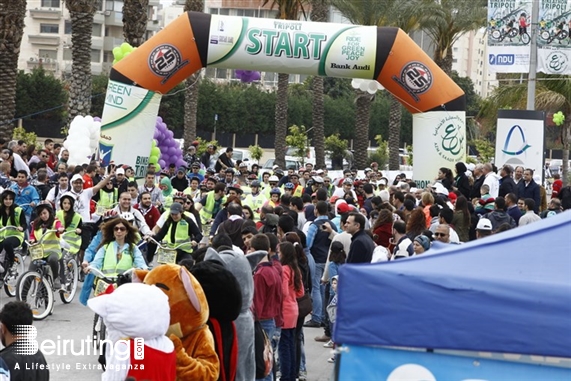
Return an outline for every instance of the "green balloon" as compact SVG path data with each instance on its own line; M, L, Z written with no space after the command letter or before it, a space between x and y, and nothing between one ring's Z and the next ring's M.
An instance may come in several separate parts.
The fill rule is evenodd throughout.
M121 47L115 47L113 50L113 55L116 57L123 54L122 53Z
M150 155L149 162L152 164L157 164L159 159L158 160L158 156L154 155L152 155L151 157Z
M157 147L153 147L151 150L151 155L154 156L155 156L159 157L161 153L159 148Z
M133 48L132 47L131 45L126 42L123 42L120 47L122 52L124 53L131 52Z
M156 147L157 143L155 139L153 139L152 142L152 148Z

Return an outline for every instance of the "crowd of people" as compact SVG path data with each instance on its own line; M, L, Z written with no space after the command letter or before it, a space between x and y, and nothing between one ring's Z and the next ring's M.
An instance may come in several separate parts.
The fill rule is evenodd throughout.
M273 380L278 374L282 381L305 380L304 328L323 329L314 339L327 348L335 348L332 335L338 301L336 291L340 267L347 263L372 263L428 254L438 245L463 243L548 218L563 211L560 198L561 182L554 183L550 201L532 169L505 165L498 170L492 163L472 165L457 163L454 169L440 168L431 186L422 190L402 172L393 179L386 178L375 163L361 171L354 168L346 169L339 178L331 178L326 170L307 164L302 168L273 166L272 171L234 160L231 146L217 158L212 144L200 158L193 144L184 157L189 167L170 167L158 173L151 164L144 179L135 181L133 169L126 165L114 165L104 168L96 161L76 166L68 165L66 150L48 140L41 151L14 141L4 144L0 166L0 184L4 189L0 198L0 227L15 225L21 229L2 241L5 257L0 259L2 272L13 264L15 248L21 245L26 230L33 241L47 229L74 231L79 235L75 249L84 268L92 266L108 274L117 274L133 267L144 269L153 266L158 244L177 248L176 262L190 268L213 257L211 251L248 260L252 268L233 272L242 290L243 326L237 333L240 349L234 373L244 380L255 379L251 369L257 347L244 343L253 342L254 322L260 325L270 340L276 360L272 372L257 379ZM90 295L92 278L85 278L80 300L85 304ZM57 268L61 255L47 258L54 274L60 274Z

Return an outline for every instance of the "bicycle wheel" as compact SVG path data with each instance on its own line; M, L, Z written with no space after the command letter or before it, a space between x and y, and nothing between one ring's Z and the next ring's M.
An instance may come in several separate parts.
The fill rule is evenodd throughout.
M96 349L100 349L102 340L103 341L104 339L105 341L106 331L105 325L102 318L97 314L95 314L94 317L93 325L92 334L94 345Z
M530 43L530 38L529 34L525 33L520 36L521 38L521 42L526 45Z
M52 313L54 306L54 297L52 289L48 281L39 273L35 271L28 271L22 275L17 285L17 294L18 300L22 301L31 306L34 320L42 320Z
M64 286L65 290L59 292L60 297L63 303L67 304L72 302L75 296L77 290L78 282L78 267L77 263L75 259L71 258L65 264L65 284L61 285Z
M16 295L18 278L24 273L24 261L19 253L15 254L14 262L11 268L7 270L4 280L4 289L6 293L9 297L15 297Z

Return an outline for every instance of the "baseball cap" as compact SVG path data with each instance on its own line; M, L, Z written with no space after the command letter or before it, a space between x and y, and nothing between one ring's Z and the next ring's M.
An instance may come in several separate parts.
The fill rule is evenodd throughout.
M449 192L441 183L437 182L432 187L433 190L434 188L435 193L440 194L442 194L448 196L449 194Z
M330 199L330 203L335 204L336 202L339 198L339 196L332 196Z
M279 168L279 166L277 165L273 165L272 169L275 170Z
M186 172L186 167L182 166L178 168L178 172L184 172L182 173Z
M252 187L260 187L260 182L258 180L254 180L250 185Z
M207 173L212 174L216 173L216 171L212 168L207 168L206 171Z
M476 230L480 230L491 231L492 229L492 225L490 220L486 218L481 218L478 222L476 228Z
M117 168L115 172L115 175L119 175L120 174L125 175L125 170L122 168Z
M317 177L314 177L314 183L321 184L323 183L323 178L319 176L315 176Z
M364 172L365 174L371 171L372 171L372 169L368 167L364 169Z
M421 245L424 249L425 251L429 249L430 249L430 239L424 235L419 235L415 237L414 240L415 241Z
M321 169L320 169L315 172L319 175L325 174L323 173L325 172Z
M337 209L338 213L346 213L350 211L351 209L349 205L346 202L342 202L337 205Z
M353 181L351 179L347 178L343 181L344 186L345 184L349 184L353 185Z
M230 173L234 174L234 170L231 168L226 168L225 173Z
M241 168L247 167L247 163L243 162L241 162L239 166Z
M80 174L76 174L72 177L71 182L71 183L76 182L74 181L81 180L83 182L85 182L83 178Z
M170 214L178 214L182 213L183 209L182 205L180 203L176 202L173 202L170 208Z
M200 168L200 163L196 162L195 162L193 163L192 163L191 167L194 168Z

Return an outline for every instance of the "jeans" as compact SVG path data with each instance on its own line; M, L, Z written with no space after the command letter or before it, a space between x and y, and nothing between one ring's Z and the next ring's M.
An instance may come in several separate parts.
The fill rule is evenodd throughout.
M15 237L6 237L0 244L0 253L3 249L5 252L4 263L0 261L0 265L3 265L4 267L6 271L11 268L14 262L14 249L20 246L20 240ZM6 265L4 266L5 262Z
M325 313L324 314L324 319L323 321L325 325L324 330L324 335L330 337L332 337L332 329L331 324L328 313L327 312L327 307L331 301L334 295L333 291L330 287L330 282L325 285L324 299L323 297L324 305L323 303Z
M63 258L58 260L59 254L54 252L53 252L46 258L44 258L50 266L54 279L54 281L59 272L59 276L62 284L65 283L64 268ZM32 262L29 267L29 270L34 271L38 268ZM59 271L57 270L59 266Z
M319 323L323 322L324 318L323 313L323 300L324 288L321 283L321 279L323 275L325 267L325 263L315 263L315 271L312 275L312 289L311 293L313 310L312 315L312 320Z
M268 319L264 320L260 320L260 324L268 337L272 343L272 347L273 345L273 340L275 329L276 331L275 320L273 319ZM273 368L272 371L267 377L258 380L271 381L274 379L273 376ZM275 349L274 352L275 354Z
M303 328L304 318L302 317L298 317L296 328L296 376L299 376L299 371L306 371L305 361L304 338Z
M279 345L279 351L281 375L280 381L295 381L297 376L296 361L296 340L295 335L296 329L292 328L290 329L282 329Z

